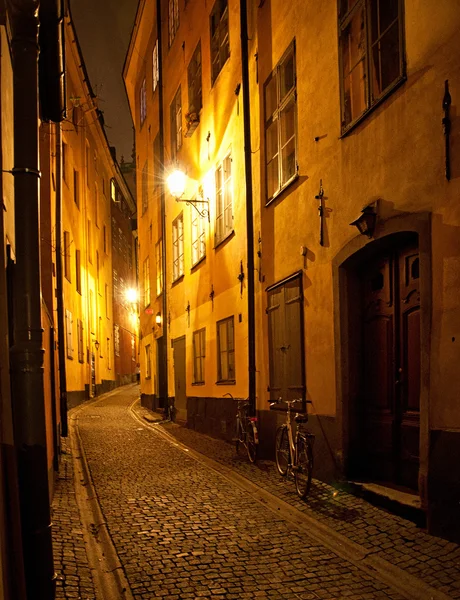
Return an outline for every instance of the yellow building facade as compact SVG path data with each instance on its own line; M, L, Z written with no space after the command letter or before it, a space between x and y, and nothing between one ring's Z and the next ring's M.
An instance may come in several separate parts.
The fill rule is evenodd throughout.
M456 364L460 312L458 300L459 218L458 202L460 161L456 153L454 108L458 91L460 56L455 34L460 24L460 13L449 3L433 9L408 0L384 4L353 0L306 3L270 0L254 3L221 0L206 4L170 0L162 2L140 1L124 73L135 126L138 178L140 268L145 301L141 317L141 390L146 405L173 405L176 418L201 431L232 438L233 406L229 394L240 399L250 395L251 318L248 291L250 254L254 259L255 404L259 418L261 453L272 453L275 428L282 418L282 400L299 398L299 409L309 412L309 424L315 435L315 476L328 481L349 481L405 490L427 516L431 531L457 539L460 534L454 516L460 492L449 458L459 451L460 412L456 400L459 385ZM165 185L168 174L178 166L186 175L186 188L178 203ZM244 121L242 81L247 67L250 128ZM254 198L251 219L246 221L248 189ZM253 178L244 177L249 145ZM254 244L247 249L247 224L252 228ZM247 37L240 11L247 11ZM163 249L162 260L156 260L155 247Z

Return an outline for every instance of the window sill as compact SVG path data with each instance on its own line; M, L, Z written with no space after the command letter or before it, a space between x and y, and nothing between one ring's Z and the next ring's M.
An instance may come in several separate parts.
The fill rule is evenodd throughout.
M383 95L368 108L358 117L348 125L342 128L341 134L339 137L339 139L345 138L348 134L358 127L368 116L370 114L375 110L395 91L405 82L407 78L406 75L403 75L391 86L385 91Z
M230 238L235 235L235 232L233 228L232 230L223 237L217 241L215 241L214 250L215 250Z
M204 386L205 384L205 382L203 381L201 382L194 382L190 385L195 386Z
M234 379L230 380L226 380L216 381L216 385L234 385L236 384L236 380Z
M192 273L205 261L206 257L206 255L202 256L197 262L192 265L190 272Z
M266 207L268 206L275 201L282 195L283 195L286 190L293 185L299 180L299 176L298 172L285 183L283 187L274 194L271 198L266 201L265 205Z
M184 277L184 274L182 274L172 282L171 287L173 287L177 284L183 281Z

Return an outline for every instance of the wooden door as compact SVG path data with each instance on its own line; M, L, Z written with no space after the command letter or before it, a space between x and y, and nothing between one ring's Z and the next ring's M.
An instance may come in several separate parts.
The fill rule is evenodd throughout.
M185 336L176 339L172 341L173 347L174 377L175 387L175 415L178 420L186 421L187 417L186 394L186 359Z
M296 275L288 280L268 289L268 306L267 310L268 320L269 348L270 388L270 400L275 402L282 398L282 400L290 400L304 397L305 390L303 336L303 321L302 317L303 305L303 296L300 276Z
M419 453L420 337L419 261L417 247L409 246L399 250L385 253L372 260L361 273L362 291L362 366L361 405L359 409L362 475L369 479L389 482L417 489Z

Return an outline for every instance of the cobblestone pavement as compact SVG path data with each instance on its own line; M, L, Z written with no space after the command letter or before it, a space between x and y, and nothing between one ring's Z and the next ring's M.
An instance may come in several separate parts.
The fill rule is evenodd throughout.
M344 491L315 480L305 502L297 498L293 481L279 476L272 461L260 461L252 466L243 455L237 455L232 445L169 422L159 424L180 442L229 467L307 515L311 516L364 548L369 552L388 561L454 599L460 599L460 545L430 535L413 523L370 504L364 500ZM136 412L139 416L149 419L155 414L137 405Z
M71 599L93 600L96 596L95 589L87 556L84 535L81 524L78 506L75 495L73 464L70 447L67 440L63 438L61 461L58 478L55 484L55 490L52 507L52 527L54 559L57 577L56 584L56 600Z
M138 396L139 386L127 386L118 392L83 407L78 416L79 431L105 521L135 599L218 599L283 598L307 600L347 598L365 600L404 597L352 560L344 559L256 500L246 491L134 419L129 408ZM160 423L160 427L178 441L224 465L309 516L317 520L445 593L449 598L460 598L460 547L428 535L411 523L372 506L360 499L315 481L306 503L297 499L293 482L279 478L270 460L252 466L228 444L171 423ZM82 548L83 538L77 524L78 511L70 480L68 461L65 454L53 506L55 555L59 577L57 598L96 598ZM137 404L133 409L140 419L152 420L154 415Z

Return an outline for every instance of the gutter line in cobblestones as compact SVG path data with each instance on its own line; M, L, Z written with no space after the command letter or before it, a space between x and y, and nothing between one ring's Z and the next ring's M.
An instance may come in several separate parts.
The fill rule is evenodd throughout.
M226 478L249 494L256 500L275 513L291 523L310 537L335 553L392 588L408 600L450 600L450 597L387 561L375 555L324 524L298 510L252 482L240 474L203 454L184 445L163 429L159 422L152 423L136 414L135 407L140 401L136 400L130 405L130 412L135 419L145 427L152 430L195 459Z
M134 600L129 584L107 528L93 483L78 429L78 417L79 409L73 411L69 424L69 429L74 465L75 493L78 506L87 549L88 560L96 589L96 600ZM103 398L99 396L98 400L105 399L109 394L105 394ZM78 408L83 408L86 404Z

